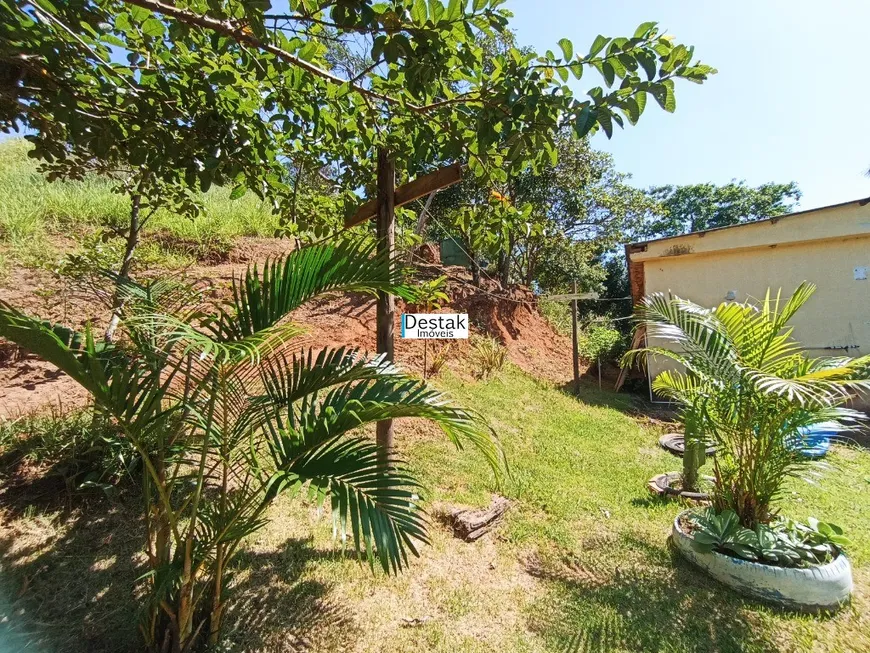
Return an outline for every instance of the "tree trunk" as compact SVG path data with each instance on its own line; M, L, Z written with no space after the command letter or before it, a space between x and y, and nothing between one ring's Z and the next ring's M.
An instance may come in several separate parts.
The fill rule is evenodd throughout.
M424 345L423 360L423 379L426 380L428 372L428 363L427 359L428 349L428 340L423 340Z
M510 271L512 259L512 254L515 243L513 235L508 238L507 248L501 251L499 257L499 281L503 289L507 289L509 287L510 279Z
M378 151L377 174L377 202L378 206L377 225L377 250L379 255L384 255L392 260L394 256L395 243L395 161L386 149L382 148ZM377 293L376 336L378 354L384 354L387 361L393 362L394 358L394 328L395 298L390 293L381 291ZM381 464L387 466L393 447L394 431L392 419L378 421L376 428L376 436Z
M139 242L141 229L140 214L141 194L136 193L131 196L131 207L129 227L124 255L117 275L123 280L128 277L132 264L135 250ZM112 315L104 336L105 342L113 342L115 333L120 320L123 302L117 289L114 294Z
M471 261L471 265L472 281L474 286L480 287L481 281L480 266L475 257Z
M524 282L527 287L531 287L534 278L534 274L536 266L536 260L537 256L533 245L530 242L527 246L527 266L526 268Z
M691 437L686 432L685 441L685 446L683 458L683 470L682 479L683 485L682 489L686 491L698 492L698 474L699 468L705 463L705 453L706 445L702 438Z

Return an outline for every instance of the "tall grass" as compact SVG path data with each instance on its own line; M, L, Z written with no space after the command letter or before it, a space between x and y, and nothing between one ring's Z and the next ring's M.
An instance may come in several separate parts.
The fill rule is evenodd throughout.
M15 260L24 264L36 264L52 255L49 236L79 236L103 225L124 226L129 214L129 198L113 192L110 182L95 176L80 182L70 181L48 182L38 170L38 162L26 156L31 146L21 138L13 138L0 143L0 245L5 245ZM193 220L164 209L157 211L145 231L166 231L181 238L197 240L226 239L241 236L272 236L278 226L278 220L267 203L262 202L251 193L237 200L229 200L229 188L214 188L200 198L206 210Z

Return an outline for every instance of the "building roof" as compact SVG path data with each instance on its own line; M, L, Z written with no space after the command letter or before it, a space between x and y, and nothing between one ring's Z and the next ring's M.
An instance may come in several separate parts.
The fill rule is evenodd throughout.
M854 204L864 206L870 203L870 197L858 199L844 202L780 215L746 222L683 234L633 242L626 245L629 251L642 246L656 243L690 237L699 237L707 234L713 232L728 230L738 229L767 222L774 224L784 219L798 216L802 216L835 208L843 207Z

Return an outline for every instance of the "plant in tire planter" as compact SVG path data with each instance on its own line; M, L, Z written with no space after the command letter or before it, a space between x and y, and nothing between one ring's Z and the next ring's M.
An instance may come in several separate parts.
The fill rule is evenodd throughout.
M672 538L676 547L684 557L716 579L742 593L794 610L811 612L835 610L848 600L853 588L851 566L841 547L849 544L839 527L812 519L806 525L787 520L777 520L768 526L759 524L752 530L741 527L735 512L728 510L718 513L711 507L705 511L684 511L674 521Z
M705 435L718 450L713 462L715 482L711 497L715 516L732 521L727 511L732 511L739 526L768 542L768 529L774 532L780 522L776 505L787 478L797 476L812 463L793 443L803 438L803 429L825 422L853 423L865 416L843 406L856 391L870 389L870 358L808 358L797 341L791 337L790 319L810 299L815 287L803 282L787 300L768 292L762 304L726 302L711 310L677 297L656 294L646 297L639 312L653 346L628 352L626 364L640 355L663 356L681 365L686 371L666 370L655 378L652 389L685 405L690 398L699 408ZM760 556L755 566L763 568L770 565L783 567L783 561ZM831 564L849 565L844 556L837 555ZM804 563L818 570L826 567L808 560ZM741 588L751 593L751 580L744 579L748 585ZM688 558L711 571L693 555ZM803 582L812 583L815 576L810 573ZM697 521L697 513L688 517ZM675 523L675 541L679 530Z

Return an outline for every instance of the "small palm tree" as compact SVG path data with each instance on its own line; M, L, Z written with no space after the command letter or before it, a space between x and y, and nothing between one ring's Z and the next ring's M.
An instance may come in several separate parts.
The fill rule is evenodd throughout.
M713 441L718 451L713 464L716 481L712 499L717 510L733 509L746 529L771 520L775 513L774 504L787 477L798 474L810 461L801 453L802 429L824 422L837 421L848 424L865 416L844 406L855 392L870 389L870 356L853 359L846 357L807 358L787 323L809 299L816 288L805 281L788 300L768 293L760 307L749 303L726 302L711 310L681 298L656 294L644 298L639 316L650 338L665 345L633 350L627 354L624 363L629 364L639 355L665 356L684 369L663 371L653 382L653 390L680 403L696 417L696 430Z
M302 339L305 330L283 318L315 295L334 291L391 292L413 302L415 292L403 283L395 263L374 254L374 248L347 244L311 246L250 270L234 282L231 302L221 305L204 302L198 289L164 280L142 285L115 278L124 297L123 325L130 343L110 344L95 341L89 328L82 334L30 318L6 304L0 305L0 334L53 363L89 391L97 409L113 420L144 461L142 481L149 590L140 628L150 649L186 651L205 637L213 645L219 638L232 562L244 538L268 523L267 509L278 495L306 491L318 503L329 501L339 538L350 536L358 555L392 573L405 567L418 542L427 542L425 513L418 506L419 485L394 451L385 456L361 428L384 419L419 417L433 419L458 446L467 441L481 449L498 474L502 460L496 441L469 413L449 403L441 393L409 377L382 358L369 359L353 348L312 350Z
M450 298L445 291L446 287L447 276L444 275L428 281L422 282L415 288L416 298L415 303L427 313L441 309L443 303L450 301ZM423 375L424 380L428 377L428 340L424 340Z

